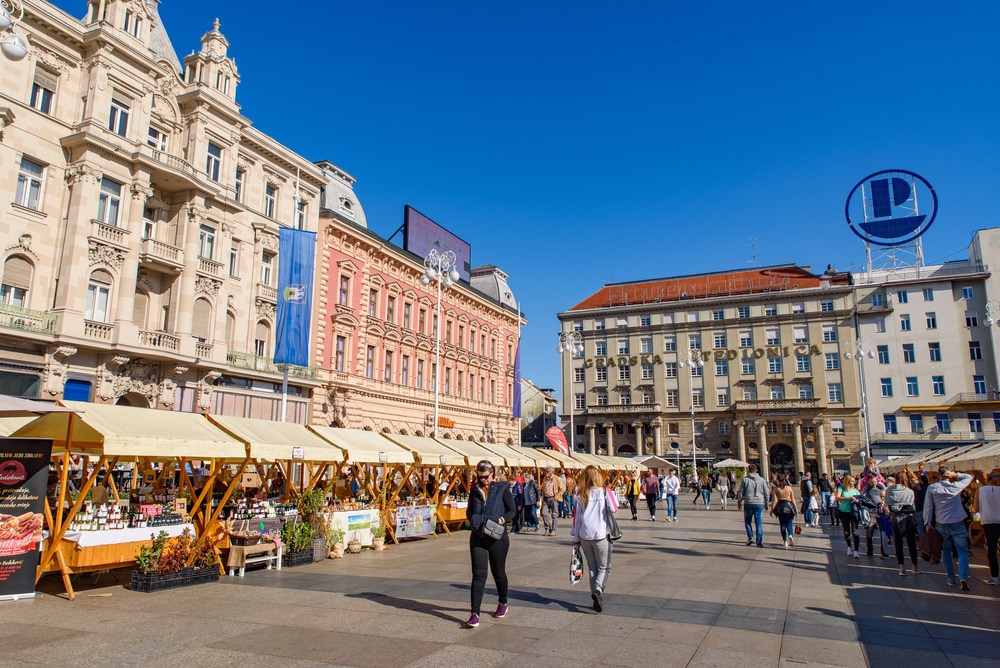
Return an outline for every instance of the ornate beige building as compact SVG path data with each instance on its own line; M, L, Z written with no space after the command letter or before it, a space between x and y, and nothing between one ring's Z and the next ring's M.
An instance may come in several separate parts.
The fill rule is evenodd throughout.
M45 2L28 0L20 30L30 45L29 56L21 62L0 61L0 168L8 177L0 181L0 248L3 271L0 305L0 390L6 394L112 402L169 409L279 418L281 373L270 362L274 346L278 230L282 225L316 231L324 171L253 127L236 102L240 77L217 21L201 39L201 48L180 62L157 14L158 0L91 0L82 21ZM307 421L311 396L322 385L314 368L293 368L288 420Z
M584 342L584 354L567 358L562 369L563 413L573 410L575 431L570 440L577 450L622 455L654 454L690 460L695 439L699 456L719 460L731 457L764 464L764 470L823 472L859 468L861 461L860 385L856 366L841 363L854 338L854 297L849 275L830 271L819 276L793 264L761 268L610 284L559 316L562 331L580 331Z

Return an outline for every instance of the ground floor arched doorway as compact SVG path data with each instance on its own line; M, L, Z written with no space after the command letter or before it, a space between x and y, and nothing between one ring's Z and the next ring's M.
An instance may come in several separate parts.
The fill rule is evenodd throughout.
M616 447L616 454L620 456L626 456L631 457L636 455L636 451L635 447L629 444L623 444L623 445Z
M775 444L769 448L768 454L770 473L782 473L792 475L798 475L794 470L794 454L792 448L785 444Z
M117 398L116 405L125 406L149 408L149 402L143 395L132 392Z

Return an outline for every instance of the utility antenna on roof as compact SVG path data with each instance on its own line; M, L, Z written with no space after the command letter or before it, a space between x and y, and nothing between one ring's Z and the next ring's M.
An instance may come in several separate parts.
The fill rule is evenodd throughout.
M747 260L752 266L756 267L758 264L757 239L753 237L749 237L750 243L746 245L751 247L751 257Z

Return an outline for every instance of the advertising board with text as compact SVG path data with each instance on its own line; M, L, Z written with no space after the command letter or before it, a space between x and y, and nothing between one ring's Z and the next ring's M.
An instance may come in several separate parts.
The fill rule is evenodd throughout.
M43 515L52 443L50 439L0 438L0 600L15 600L34 596L34 589L39 547L42 541Z

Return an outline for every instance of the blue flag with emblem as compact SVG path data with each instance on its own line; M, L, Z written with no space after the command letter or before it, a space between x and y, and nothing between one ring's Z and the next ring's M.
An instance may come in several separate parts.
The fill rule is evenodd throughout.
M521 418L521 409L522 397L521 382L520 359L520 341L518 341L515 355L514 366L513 391L513 395L512 418Z
M274 363L301 366L309 366L310 340L310 331L316 238L316 232L281 228L279 240L279 256L276 337Z

